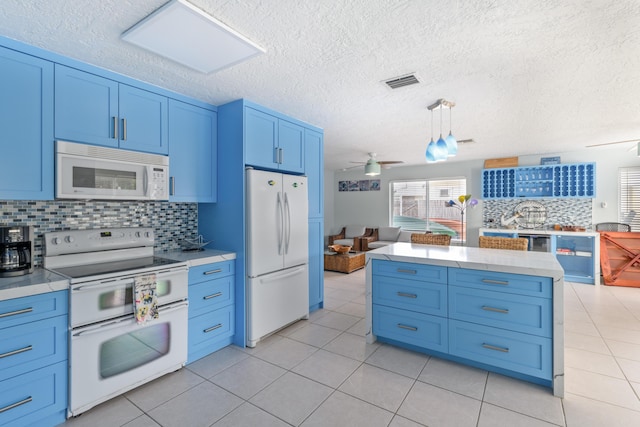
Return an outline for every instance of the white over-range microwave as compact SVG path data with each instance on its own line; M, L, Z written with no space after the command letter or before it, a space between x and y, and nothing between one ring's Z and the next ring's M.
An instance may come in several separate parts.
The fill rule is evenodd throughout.
M131 200L168 200L169 192L169 160L167 156L94 146L63 141L56 141L56 199Z

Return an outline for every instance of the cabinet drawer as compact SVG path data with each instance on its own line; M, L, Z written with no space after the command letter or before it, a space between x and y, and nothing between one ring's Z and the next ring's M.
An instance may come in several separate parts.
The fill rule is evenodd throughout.
M447 335L447 319L435 316L387 307L373 304L372 308L373 316L373 333L380 337L384 337L423 348L430 349L446 353L448 348Z
M188 344L189 348L189 352L196 351L202 346L206 346L209 342L213 342L223 338L232 336L234 333L234 306L232 305L189 319Z
M21 426L48 425L55 425L64 422L67 403L66 395L67 373L66 362L62 362L15 377L0 382L0 425ZM48 422L42 422L47 417ZM58 418L52 417L57 414Z
M467 321L500 328L543 336L551 338L552 328L552 305L550 299L532 297L506 293L451 286L449 290L448 310L450 318Z
M67 316L59 316L52 319L45 319L0 330L0 380L6 379L37 368L59 362L67 359Z
M67 291L59 291L55 292L47 293L32 296L0 301L0 329L24 323L61 315L66 315L68 311Z
M189 268L189 284L197 283L235 274L235 261L233 260L215 263Z
M507 273L465 269L455 268L449 268L449 284L480 289L489 289L498 290L502 292L541 297L546 298L551 298L552 294L552 279L548 277L531 276Z
M436 283L423 282L385 276L377 276L373 275L373 303L429 314L447 317L447 285Z
M551 379L552 373L552 342L550 338L546 338L454 320L449 320L449 349L451 354L504 369L544 379Z
M428 265L378 260L373 260L373 274L394 277L418 280L424 280L435 283L447 283L447 267L432 266Z
M194 317L216 309L228 305L234 301L234 276L228 276L214 280L206 281L189 286L188 294L189 302L189 318Z

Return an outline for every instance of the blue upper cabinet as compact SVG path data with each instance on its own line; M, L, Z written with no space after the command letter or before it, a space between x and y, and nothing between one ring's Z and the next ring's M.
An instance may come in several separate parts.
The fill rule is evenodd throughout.
M55 64L55 138L110 147L117 147L160 154L168 154L168 98L105 78L61 65Z
M322 218L324 217L323 164L323 134L319 132L309 129L305 129L305 172L308 178L308 195L309 199L308 214L309 218Z
M252 108L246 107L245 110L245 163L249 165L261 166L267 168L274 169L278 169L278 145L277 141L278 133L278 119L275 117Z
M169 167L171 179L170 192L170 201L177 202L199 202L208 203L216 201L217 189L217 115L214 111L171 99L169 99L169 149L170 162Z
M0 47L0 123L2 147L1 151L2 165L0 169L0 199L51 200L53 196L54 169L53 116L53 63L8 49Z
M283 120L279 120L278 127L278 145L280 157L280 170L303 173L305 172L305 164L304 151L305 147L303 142L305 129L301 126Z
M250 107L245 107L245 164L285 172L304 173L304 127Z
M534 198L595 198L595 163L579 163L577 164L568 164L507 168L484 169L482 173L482 199Z

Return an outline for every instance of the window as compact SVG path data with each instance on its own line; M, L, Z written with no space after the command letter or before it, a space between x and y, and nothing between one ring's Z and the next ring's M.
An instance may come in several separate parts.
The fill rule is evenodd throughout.
M632 168L619 168L619 203L618 222L630 224L632 231L640 231L640 216L635 213L640 212L640 167L634 167Z
M456 179L426 180L396 181L391 181L390 202L392 207L391 226L401 226L403 230L422 231L430 230L434 233L447 234L451 235L453 240L460 240L462 228L460 210L446 207L445 202L452 200L457 200L458 196L466 194L466 179Z

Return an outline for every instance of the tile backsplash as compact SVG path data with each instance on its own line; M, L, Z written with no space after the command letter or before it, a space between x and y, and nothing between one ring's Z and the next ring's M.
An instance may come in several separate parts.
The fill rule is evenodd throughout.
M185 237L192 239L197 237L198 223L198 207L196 203L144 202L130 201L24 201L0 200L0 225L30 225L34 227L34 261L36 266L42 266L43 246L43 232L79 229L128 227L151 227L155 229L155 250L172 250L181 248L177 240Z
M546 208L546 220L542 228L551 228L554 224L582 226L589 230L592 226L592 209L593 199L547 199L535 200ZM532 199L523 200L521 199L509 199L505 200L487 200L483 201L483 227L500 228L500 218L503 213L507 217L511 216L516 206L521 203Z

